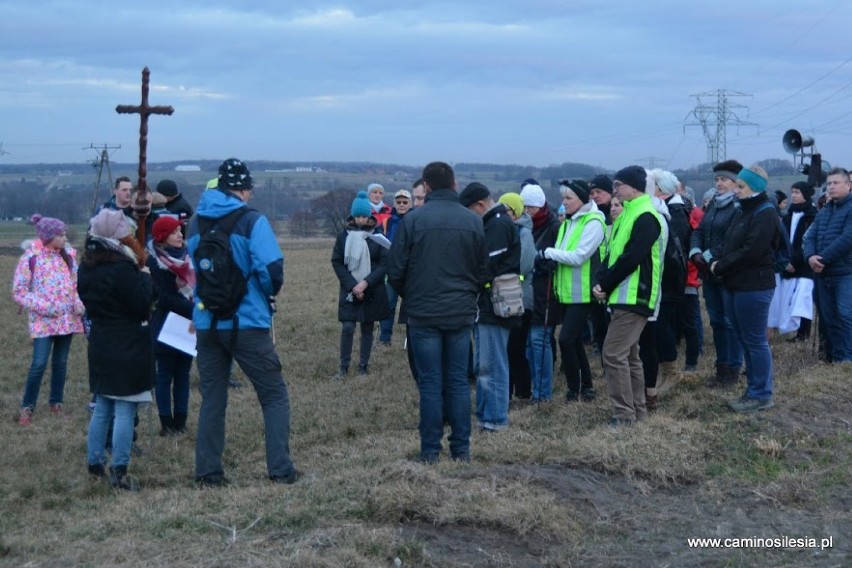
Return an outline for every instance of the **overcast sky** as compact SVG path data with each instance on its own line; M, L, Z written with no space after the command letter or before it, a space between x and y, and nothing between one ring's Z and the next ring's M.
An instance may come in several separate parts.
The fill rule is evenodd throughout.
M718 89L748 95L729 97L731 116L756 125L727 128L727 156L747 163L764 158L787 158L781 147L782 132L793 127L816 137L816 147L832 165L852 166L852 0L749 0L612 2L584 0L463 1L379 0L302 2L293 0L128 2L6 0L0 4L0 123L1 163L89 161L96 154L86 146L122 145L111 157L117 162L137 161L139 116L116 115L116 104L139 104L142 67L151 68L150 104L175 106L174 116L150 118L149 161L239 158L250 160L367 161L419 165L434 160L545 165L569 161L589 163L612 169L653 159L676 169L708 160L706 138L691 112L699 103L715 109Z

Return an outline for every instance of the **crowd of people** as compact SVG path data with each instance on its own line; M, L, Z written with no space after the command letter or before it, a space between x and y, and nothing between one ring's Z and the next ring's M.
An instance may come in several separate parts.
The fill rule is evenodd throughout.
M558 181L561 204L549 204L543 187L534 178L499 196L477 181L459 189L451 165L430 162L412 187L394 192L392 207L384 202L384 186L374 183L355 196L344 228L335 241L330 261L338 281L339 359L336 381L349 378L356 327L360 330L357 376L367 378L375 346L385 350L392 344L396 321L405 325L404 343L419 395L420 461L437 463L447 423L451 459L469 461L473 419L483 433L497 433L509 427L510 400L544 405L553 399L555 373L564 374L567 405L597 399L589 355L600 357L612 412L609 424L617 428L643 420L682 379L694 377L703 347L702 292L715 350L714 372L704 382L707 388L734 387L745 373L746 389L728 403L734 412L765 411L773 406L773 361L767 329L774 326L796 343L809 339L816 305L821 358L830 363L852 362L852 187L848 171L838 167L828 172L824 203L817 211L814 186L799 181L786 192L767 193L768 176L762 168L728 160L713 167L714 185L701 202L671 172L628 165L611 176ZM88 471L119 489L138 490L139 484L129 473L138 405L155 400L164 437L187 431L192 355L156 339L171 313L187 319L186 334L195 334L201 401L196 438L195 479L204 488L227 485L224 468L225 419L233 362L239 364L256 391L263 412L268 478L289 485L301 477L289 454L290 403L272 333L275 297L283 284L283 256L268 218L248 206L254 187L250 171L239 159L223 161L194 212L170 179L161 181L154 196L135 193L129 178L118 178L111 198L91 220L81 259L67 241L67 228L60 219L33 216L37 237L21 256L13 279L13 298L28 312L33 354L17 422L25 427L33 422L42 378L51 360L50 413L61 415L68 354L73 334L88 334L89 387L93 397L87 453Z

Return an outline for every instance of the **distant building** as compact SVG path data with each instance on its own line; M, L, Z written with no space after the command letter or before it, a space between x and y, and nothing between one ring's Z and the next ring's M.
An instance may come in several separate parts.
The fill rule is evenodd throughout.
M200 172L201 170L200 166L196 165L178 165L175 167L175 171L182 172Z

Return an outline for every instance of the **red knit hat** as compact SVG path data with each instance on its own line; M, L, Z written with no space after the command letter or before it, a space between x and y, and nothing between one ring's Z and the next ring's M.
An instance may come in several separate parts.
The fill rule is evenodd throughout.
M151 230L154 242L159 244L166 240L175 230L181 226L181 222L175 217L165 215L158 218L154 223Z

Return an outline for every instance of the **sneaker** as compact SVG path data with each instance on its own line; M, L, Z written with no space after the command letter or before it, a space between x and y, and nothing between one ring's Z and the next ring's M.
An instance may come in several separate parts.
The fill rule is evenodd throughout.
M291 473L285 476L270 476L269 478L273 483L280 484L293 484L297 481L302 478L303 474L298 470L294 468Z
M633 426L636 422L634 420L624 419L620 419L613 416L610 421L610 425L612 428L627 427Z
M64 416L64 412L63 408L62 403L52 403L49 407L49 412L55 416L61 417Z
M731 401L728 403L730 408L734 411L740 413L748 413L758 411L768 410L774 406L773 400L761 400L744 398L740 398Z
M367 377L369 374L368 366L364 365L359 365L358 374L359 377Z
M29 407L23 407L21 409L18 421L18 424L22 426L28 426L32 424L33 409Z

